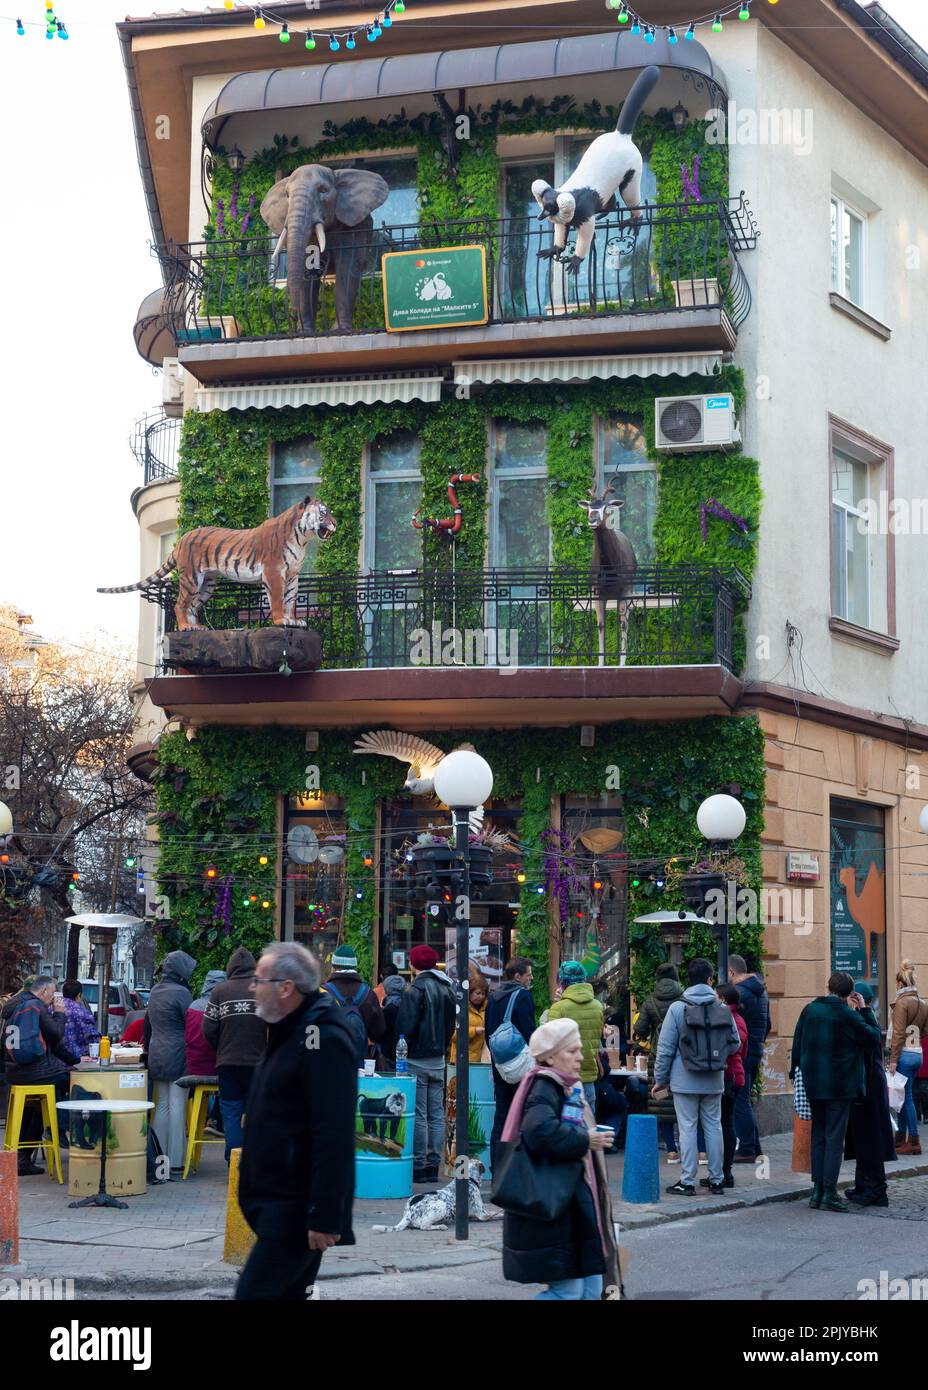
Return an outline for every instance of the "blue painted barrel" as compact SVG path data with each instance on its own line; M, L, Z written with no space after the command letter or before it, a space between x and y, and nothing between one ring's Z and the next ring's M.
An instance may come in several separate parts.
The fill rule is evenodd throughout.
M659 1163L657 1120L654 1115L628 1115L622 1187L622 1201L637 1204L652 1203L660 1200Z
M356 1114L356 1166L355 1195L359 1198L407 1198L412 1195L413 1150L416 1081L414 1077L378 1073L372 1077L358 1075L358 1096Z
M491 1176L490 1142L495 1116L495 1096L492 1075L492 1065L470 1062L469 1067L469 1156L481 1160L486 1170L482 1180L488 1180ZM455 1068L451 1065L448 1069L449 1082L455 1075Z

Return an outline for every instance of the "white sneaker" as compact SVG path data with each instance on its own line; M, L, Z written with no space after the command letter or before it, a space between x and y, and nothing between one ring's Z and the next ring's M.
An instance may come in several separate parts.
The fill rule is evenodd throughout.
M678 1153L668 1153L666 1161L668 1165L679 1165L681 1161L680 1157Z
M698 1163L701 1165L708 1165L708 1160L707 1155L701 1153L698 1157Z

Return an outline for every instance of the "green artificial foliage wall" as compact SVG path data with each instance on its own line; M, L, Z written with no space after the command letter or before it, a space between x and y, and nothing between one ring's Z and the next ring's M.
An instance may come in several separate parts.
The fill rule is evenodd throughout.
M540 1007L546 1003L549 936L547 901L531 889L541 879L543 831L549 827L551 797L562 792L597 796L606 785L607 768L619 767L625 819L625 848L632 860L695 855L701 846L694 815L701 798L726 790L740 797L748 813L745 832L735 848L747 864L751 886L759 890L764 775L763 734L754 718L714 718L662 726L628 722L599 727L595 750L580 749L575 732L556 730L421 732L446 750L469 739L494 770L494 796L522 802L521 832L527 878L517 920L520 953L530 956L536 968L535 994ZM261 899L275 900L274 851L265 869L257 861L276 833L277 797L302 791L307 761L302 730L214 728L201 729L192 743L182 734L165 735L159 745L157 822L161 839L159 885L171 902L171 925L164 931L163 950L184 948L198 959L197 980L210 968L223 968L233 947L244 944L256 954L273 936L273 912L261 909ZM358 758L351 752L357 731L325 732L319 752L311 755L325 792L345 798L348 827L347 879L364 894L360 902L349 891L344 936L357 952L363 974L373 969L374 879L362 858L373 846L377 799L403 797L404 768L392 759ZM635 962L631 983L639 999L651 987L655 964L664 958L661 937L651 928L631 928ZM629 893L629 919L660 906L679 906L668 893L657 900L651 883ZM757 924L733 927L730 949L759 955L762 930ZM233 875L230 932L217 909L217 897L225 877ZM706 934L695 938L689 954L714 954L714 945ZM257 894L259 904L244 906L244 897ZM204 876L210 864L218 873L211 883Z

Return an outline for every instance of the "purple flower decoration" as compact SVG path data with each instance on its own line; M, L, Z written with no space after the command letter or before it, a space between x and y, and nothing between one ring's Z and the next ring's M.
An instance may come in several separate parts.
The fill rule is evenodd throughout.
M217 200L216 223L218 233L220 238L225 238L225 211L223 199L220 196Z
M232 928L231 903L232 895L233 874L229 874L223 878L218 889L214 911L214 920L222 921L225 935L230 935Z
M711 514L719 519L724 520L736 526L745 534L750 528L746 519L733 513L714 499L709 499L700 506L700 524L702 541L705 545L707 538L707 516Z
M237 203L239 184L238 178L234 183L229 207L230 215L233 221L237 219L238 213Z
M566 922L569 918L571 893L583 891L584 884L577 874L572 855L573 847L570 837L563 831L550 829L542 833L540 838L545 847L545 856L543 864L543 878L546 891L554 897L558 903L562 921Z

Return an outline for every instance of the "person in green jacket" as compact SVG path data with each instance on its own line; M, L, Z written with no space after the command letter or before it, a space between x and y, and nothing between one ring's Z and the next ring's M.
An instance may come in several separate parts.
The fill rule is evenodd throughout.
M860 1014L865 1002L855 990L852 977L839 971L828 980L828 995L816 998L804 1008L797 1021L792 1048L790 1079L799 1067L812 1111L812 1169L813 1191L809 1206L832 1211L849 1211L849 1207L836 1189L844 1148L845 1136L852 1102L867 1095L867 1060L880 1042L880 1031L872 1013Z
M585 966L577 960L561 964L558 977L565 987L560 998L550 1006L547 1016L549 1021L563 1017L575 1021L579 1027L583 1049L583 1059L580 1079L588 1102L595 1113L595 1082L598 1076L597 1055L602 1047L604 1012L602 1004L594 998L593 986L587 981Z

